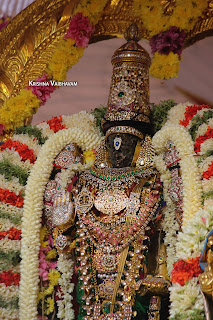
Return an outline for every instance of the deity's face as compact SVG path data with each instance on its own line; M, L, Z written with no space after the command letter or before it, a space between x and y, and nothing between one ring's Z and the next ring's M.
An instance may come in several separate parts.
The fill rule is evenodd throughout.
M109 152L109 155L111 162L112 167L117 168L127 167L131 166L136 146L139 139L138 137L125 133L121 133L119 134L112 134L107 138L106 145Z

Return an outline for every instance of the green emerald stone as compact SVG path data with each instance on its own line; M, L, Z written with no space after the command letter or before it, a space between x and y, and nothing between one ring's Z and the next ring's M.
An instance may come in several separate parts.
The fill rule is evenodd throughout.
M125 175L123 173L122 178L125 178Z
M124 92L119 92L118 95L118 97L123 97L124 96Z
M112 176L112 180L115 180L117 178L113 177Z
M122 177L119 176L117 176L117 180L118 180Z
M108 176L107 179L110 180L110 176Z
M105 176L103 176L102 177L105 181Z
M129 177L130 173L126 173L126 176Z

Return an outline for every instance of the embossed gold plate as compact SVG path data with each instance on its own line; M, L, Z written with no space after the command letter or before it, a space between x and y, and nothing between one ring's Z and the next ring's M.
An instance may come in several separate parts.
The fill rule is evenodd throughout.
M102 192L99 193L94 202L96 209L105 214L109 215L113 215L118 213L124 209L125 209L128 203L128 198L124 191L117 189L113 189L115 190L106 190Z

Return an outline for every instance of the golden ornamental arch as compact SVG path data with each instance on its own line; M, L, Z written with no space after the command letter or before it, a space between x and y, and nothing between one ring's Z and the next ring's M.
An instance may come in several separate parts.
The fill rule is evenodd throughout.
M88 17L91 24L95 25L95 31L90 40L91 43L115 37L122 37L126 29L131 23L136 22L140 29L143 38L150 40L153 35L150 31L153 21L149 20L147 29L147 21L144 22L143 8L149 8L150 13L152 9L147 5L148 1L130 0L107 0L103 1L93 0L56 0L52 1L46 0L38 0L29 6L13 19L0 33L1 38L0 55L0 107L3 107L5 102L9 99L18 95L20 91L28 86L29 80L34 80L42 76L48 65L55 50L62 40L69 27L70 19L79 12ZM187 1L186 6L193 3L197 6L189 18L190 24L194 13L197 19L194 19L193 28L185 26L186 36L184 46L188 46L203 38L213 34L213 2L205 0L202 6L199 1ZM159 15L156 16L155 23L160 19L167 21L176 15L179 0L165 0L161 1L153 1L153 7ZM159 30L165 31L165 27L161 26ZM36 113L36 108L34 108L32 113ZM16 128L12 124L11 127Z

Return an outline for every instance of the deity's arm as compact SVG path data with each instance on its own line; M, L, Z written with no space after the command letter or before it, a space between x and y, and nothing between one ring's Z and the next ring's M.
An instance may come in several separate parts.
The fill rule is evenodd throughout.
M75 216L76 218L73 196L72 192L64 189L56 193L54 198L52 211L51 216L51 227L55 246L60 253L67 253L72 251L75 247Z

